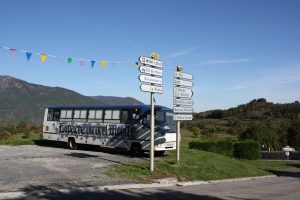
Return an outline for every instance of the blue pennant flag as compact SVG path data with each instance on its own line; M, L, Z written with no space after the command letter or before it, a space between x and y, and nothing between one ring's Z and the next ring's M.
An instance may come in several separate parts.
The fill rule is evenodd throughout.
M26 52L26 56L28 61L30 60L32 53L28 52Z
M95 62L94 60L91 60L91 66L93 69Z

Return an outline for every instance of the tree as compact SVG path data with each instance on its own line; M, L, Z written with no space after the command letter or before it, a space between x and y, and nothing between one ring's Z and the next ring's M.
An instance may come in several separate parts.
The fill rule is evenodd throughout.
M300 151L300 121L294 121L296 122L292 123L292 126L288 129L288 133L287 138L289 146L293 147L297 150Z

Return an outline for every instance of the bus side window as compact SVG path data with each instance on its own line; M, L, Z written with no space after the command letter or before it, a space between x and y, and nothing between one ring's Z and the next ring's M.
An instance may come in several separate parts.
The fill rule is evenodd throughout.
M128 111L123 110L122 112L121 119L121 123L125 124L128 123Z
M59 121L60 119L60 110L54 110L53 115L53 121Z
M52 121L53 120L53 116L54 110L50 109L48 111L47 117L47 121Z

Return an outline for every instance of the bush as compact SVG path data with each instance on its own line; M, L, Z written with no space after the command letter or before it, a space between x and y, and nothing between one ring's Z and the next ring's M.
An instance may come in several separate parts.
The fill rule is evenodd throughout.
M199 136L201 131L200 132L200 128L196 127L193 128L193 133L194 137L198 137Z
M191 149L195 149L207 151L216 153L231 157L233 156L233 145L231 141L193 141L189 143L189 148Z
M236 142L234 145L234 157L241 159L256 160L260 158L261 156L260 148L260 144L259 143L254 141L249 140L247 141Z

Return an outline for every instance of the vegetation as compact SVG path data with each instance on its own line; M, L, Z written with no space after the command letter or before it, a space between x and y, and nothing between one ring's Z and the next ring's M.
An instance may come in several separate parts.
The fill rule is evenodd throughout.
M256 142L248 140L249 141L243 141L234 143L234 157L241 159L256 160L260 158L261 157L260 146L258 142Z
M225 141L219 140L215 140L217 141L193 141L189 143L189 148L191 149L195 149L212 152L216 153L230 157L234 156L233 155L234 150L233 149L233 145L232 141L229 140Z
M195 114L193 121L182 122L182 128L193 132L200 130L201 139L205 140L209 139L209 140L229 138L235 140L252 140L256 141L266 150L280 150L287 145L294 147L296 150L300 150L300 105L298 101L286 104L275 104L271 102L267 102L265 98L255 99L247 104L241 105L235 108L231 108L227 110L214 110Z
M30 144L34 144L34 140L38 140L42 138L42 131L40 126L33 125L32 123L28 123L23 121L19 122L19 123L5 127L1 127L0 130L0 144L5 145L17 145Z

